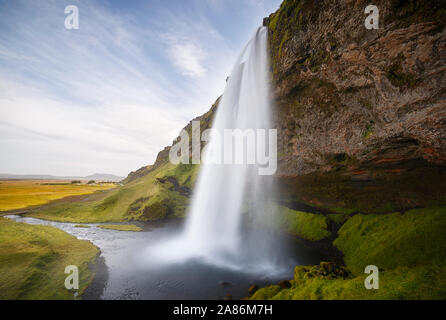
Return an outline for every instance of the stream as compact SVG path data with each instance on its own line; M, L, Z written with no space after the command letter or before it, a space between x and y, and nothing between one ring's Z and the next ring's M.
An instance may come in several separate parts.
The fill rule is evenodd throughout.
M281 268L274 270L265 270L253 268L231 268L219 266L199 258L169 261L162 259L152 253L151 248L155 248L181 232L183 225L177 221L166 222L149 227L145 224L144 231L137 232L110 230L96 227L107 223L93 224L86 224L89 228L74 227L78 223L70 223L50 221L16 215L10 215L5 218L30 224L47 225L58 228L82 240L88 240L99 248L107 270L107 278L104 286L98 289L101 294L86 298L111 300L120 299L188 299L192 300L209 299L222 299L229 294L234 299L240 299L248 296L248 288L254 284L261 286L276 283L280 280L293 278L293 268L299 264L318 264L321 259L320 253L305 246L299 242L288 238L284 240L288 249L288 255L280 261ZM260 239L252 239L247 242L246 257L249 257L249 252L250 243L254 245ZM262 234L256 233L260 238Z

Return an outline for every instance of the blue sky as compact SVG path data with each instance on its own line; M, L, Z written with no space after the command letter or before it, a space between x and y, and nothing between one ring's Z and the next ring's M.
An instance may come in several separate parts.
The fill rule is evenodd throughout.
M23 174L85 175L100 172L122 175L154 161L157 153L174 139L182 128L193 118L207 111L215 100L224 91L225 82L239 53L261 23L263 18L278 8L281 1L277 0L111 0L81 1L45 0L40 1L0 0L0 172ZM67 5L76 5L79 9L79 30L67 30L64 26L65 16L64 10Z

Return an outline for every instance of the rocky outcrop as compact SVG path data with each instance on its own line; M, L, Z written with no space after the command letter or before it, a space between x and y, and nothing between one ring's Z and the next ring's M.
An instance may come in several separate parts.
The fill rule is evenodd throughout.
M446 60L445 1L417 1L383 0L373 2L379 8L379 30L369 30L364 27L366 1L333 1L285 0L278 11L264 20L270 31L270 43L273 85L277 111L278 145L278 173L285 197L321 207L380 212L444 202L446 186L446 82L445 78Z
M151 165L147 165L147 166L142 167L135 171L130 172L127 177L123 180L122 179L122 183L128 183L133 181L144 176L149 173L152 167Z

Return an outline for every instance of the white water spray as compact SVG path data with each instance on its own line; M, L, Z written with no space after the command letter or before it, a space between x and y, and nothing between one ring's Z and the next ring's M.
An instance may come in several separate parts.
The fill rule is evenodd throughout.
M258 256L265 261L271 250L268 246L266 237L257 238L251 249L245 250L250 244L243 242L246 238L242 232L241 225L244 214L250 217L263 214L265 201L272 193L271 177L259 175L259 164L215 164L209 161L202 164L195 187L190 210L183 235L161 250L164 255L179 257L201 257L210 263L238 268L246 267L246 258L254 265L266 264L255 261ZM272 129L270 92L269 87L269 62L267 52L267 29L261 26L246 46L235 64L216 112L212 129L221 137L225 129L267 129ZM277 150L269 150L272 146L258 138L255 150L246 147L243 151L246 158L249 152L268 154ZM205 154L205 158L222 147L220 142L212 132ZM251 251L260 251L257 257L253 259ZM250 258L246 257L249 250Z

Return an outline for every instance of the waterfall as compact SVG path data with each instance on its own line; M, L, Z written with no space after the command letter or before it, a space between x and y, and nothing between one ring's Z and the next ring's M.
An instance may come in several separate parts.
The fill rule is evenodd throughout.
M191 243L203 253L213 253L218 252L235 253L239 247L240 237L240 224L243 205L254 200L250 197L257 197L266 190L261 190L260 179L256 165L236 164L213 164L204 163L200 169L186 226L186 234ZM219 133L218 137L222 137L225 129L271 129L269 89L268 84L267 29L263 27L258 29L253 39L248 43L235 64L218 107L212 128ZM212 135L207 147L210 152L222 147L217 137ZM254 192L249 193L248 188L259 189Z
M190 209L188 213L184 233L167 247L160 249L164 255L172 257L201 257L220 266L243 267L247 259L258 267L260 258L271 262L268 254L278 248L271 248L269 239L263 232L262 236L248 239L245 235L253 231L242 230L242 222L246 216L249 220L264 214L271 216L271 212L266 212L264 204L273 191L272 177L259 175L260 163L217 164L210 161L201 164L200 171L195 186ZM272 130L270 93L269 86L269 63L267 47L267 28L260 27L239 56L228 79L224 93L218 105L204 157L208 160L220 152L222 148L221 138L227 129L252 130L257 133L258 129ZM256 138L254 149L246 147L241 152L245 159L260 154L267 154L272 151L266 136ZM240 156L236 150L234 156Z

